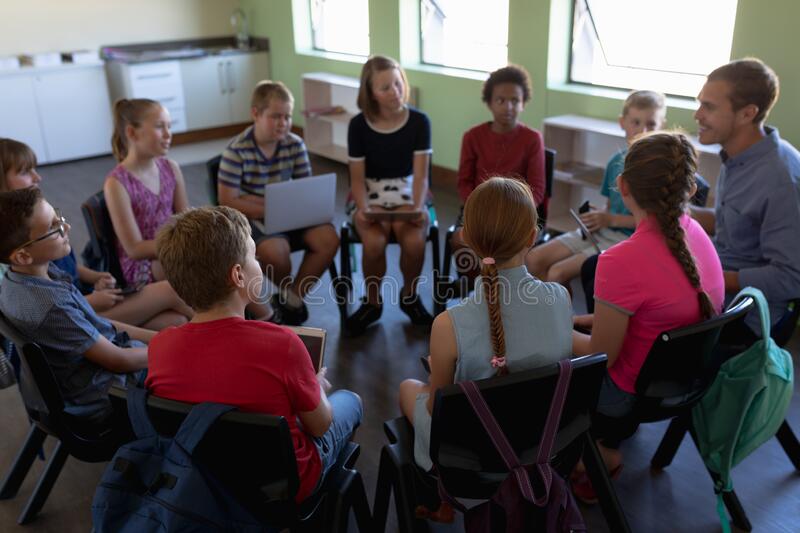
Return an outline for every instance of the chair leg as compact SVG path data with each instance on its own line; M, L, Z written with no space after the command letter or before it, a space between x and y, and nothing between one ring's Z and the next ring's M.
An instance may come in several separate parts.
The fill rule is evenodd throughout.
M46 500L69 454L59 440L33 492L24 509L18 519L18 524L23 525L31 522L42 507Z
M598 498L604 516L610 531L617 532L632 532L622 509L599 451L592 435L588 432L584 432L585 444L583 458L587 473Z
M3 481L0 490L0 500L13 498L17 493L48 434L34 424L32 424L22 448L18 452L12 464L11 468Z
M367 533L373 531L373 519L371 515L362 477L358 471L352 471L354 473L347 496L347 505L343 507L342 512L345 514L341 532L346 533L349 510L352 509L355 516L358 529L361 532Z
M797 470L800 470L800 443L786 420L784 420L776 434L778 440L787 455Z
M733 523L738 529L745 531L752 531L752 526L734 490L727 492L723 492L723 501ZM707 468L707 470L715 486L719 478L719 475ZM695 432L690 428L689 433L699 453L699 448Z
M389 455L387 447L385 445L381 451L377 482L373 504L373 525L372 530L376 533L384 533L388 516L388 512L390 497L397 480L397 473Z
M673 419L666 431L656 451L651 460L651 468L658 469L662 469L670 465L688 429L688 421L685 414Z

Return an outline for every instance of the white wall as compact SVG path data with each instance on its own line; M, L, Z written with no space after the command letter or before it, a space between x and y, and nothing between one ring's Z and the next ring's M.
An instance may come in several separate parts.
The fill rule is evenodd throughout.
M83 49L97 50L101 45L134 43L231 35L230 14L239 4L239 0L0 0L0 56L26 53Z

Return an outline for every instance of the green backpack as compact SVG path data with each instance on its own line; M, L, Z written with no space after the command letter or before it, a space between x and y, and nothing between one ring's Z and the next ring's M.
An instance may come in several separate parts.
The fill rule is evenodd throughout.
M759 446L774 436L785 418L793 391L793 368L791 354L777 345L769 336L769 313L767 303L761 291L747 286L735 297L734 303L747 295L753 297L760 316L762 328L762 338L746 350L723 363L714 381L702 399L693 409L693 424L700 453L707 467L720 477L714 488L717 495L717 510L725 533L731 532L723 504L722 492L733 490L731 470Z

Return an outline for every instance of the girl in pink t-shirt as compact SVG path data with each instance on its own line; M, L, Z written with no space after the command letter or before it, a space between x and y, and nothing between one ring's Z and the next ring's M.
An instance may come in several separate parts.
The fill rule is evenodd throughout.
M575 332L573 349L577 355L604 351L608 356L608 372L602 386L597 411L606 417L621 418L630 413L635 401L635 382L650 349L661 332L708 319L720 311L724 297L724 284L721 264L711 240L697 223L686 214L687 201L695 193L696 151L686 136L679 133L659 132L640 137L629 149L622 174L617 179L617 185L626 206L634 216L637 228L630 238L612 247L599 257L597 270L594 314L575 318L575 324L593 329L590 336ZM612 475L619 472L622 462L621 453L615 448L636 428L608 427L600 424L593 430L600 439L599 448ZM591 487L585 480L574 485L576 495L585 501L593 498Z

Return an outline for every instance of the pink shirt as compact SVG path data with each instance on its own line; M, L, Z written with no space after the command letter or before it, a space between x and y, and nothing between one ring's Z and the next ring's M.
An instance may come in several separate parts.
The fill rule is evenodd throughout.
M634 393L636 379L649 351L658 335L662 332L699 322L701 314L696 290L692 287L680 264L669 251L655 217L649 217L640 223L630 238L614 246L601 255L598 262L595 286L595 299L630 316L628 326L619 356L609 370L609 375L622 390ZM698 223L685 214L681 219L689 249L693 256L700 276L701 284L718 313L721 309L724 297L724 282L720 260L710 239Z

